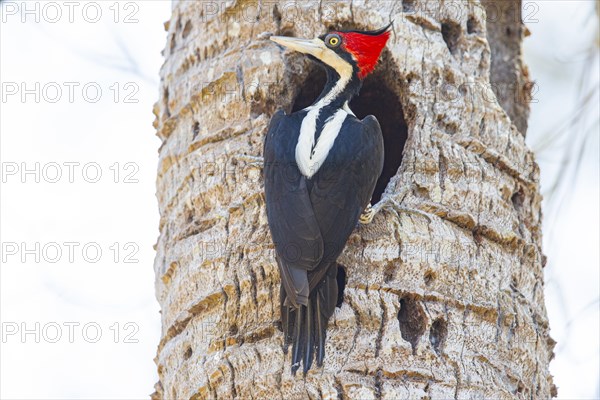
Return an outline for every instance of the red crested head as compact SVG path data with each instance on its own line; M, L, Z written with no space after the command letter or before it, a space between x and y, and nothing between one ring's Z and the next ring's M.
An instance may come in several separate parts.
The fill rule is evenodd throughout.
M374 70L382 51L391 35L391 24L379 30L363 32L359 31L344 31L332 32L342 37L342 46L347 52L351 54L356 61L359 69L358 77L363 79Z
M269 39L282 46L309 55L337 72L339 76L348 81L355 72L360 81L375 69L378 60L391 34L390 30L392 23L381 29L373 31L333 31L313 39L306 39L277 36L273 36Z

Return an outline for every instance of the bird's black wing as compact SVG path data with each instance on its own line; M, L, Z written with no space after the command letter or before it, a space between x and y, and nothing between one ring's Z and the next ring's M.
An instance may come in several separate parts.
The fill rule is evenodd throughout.
M324 245L324 254L321 263L330 263L335 261L345 246L346 242L356 225L361 214L370 201L377 181L382 171L384 158L383 139L380 126L375 117L369 116L361 121L350 115L346 120L325 163L316 175L310 196L314 212L318 217L318 222Z
M308 303L309 289L307 272L313 269L319 264L323 254L323 243L320 230L311 204L306 181L297 168L295 160L295 147L300 129L300 123L296 116L286 116L282 110L273 116L265 141L264 150L264 180L268 221L276 251L283 286L290 304L297 306Z
M344 123L324 164L314 176L310 192L310 199L323 240L324 250L323 257L319 265L308 273L310 296L307 306L289 313L286 317L295 322L287 324L294 327L293 337L294 347L292 358L292 371L298 368L299 361L303 358L303 369L306 374L312 363L315 349L317 365L321 366L323 361L327 323L336 306L338 294L336 260L344 248L348 238L354 229L362 212L369 203L378 178L382 171L384 158L382 133L378 122L372 115L361 121L350 115Z

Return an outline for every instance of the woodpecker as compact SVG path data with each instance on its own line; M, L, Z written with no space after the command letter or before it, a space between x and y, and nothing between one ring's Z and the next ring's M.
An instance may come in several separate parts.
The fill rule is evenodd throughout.
M337 260L361 215L369 205L377 181L382 171L384 159L383 139L380 125L373 115L359 120L349 107L350 100L359 93L364 78L373 71L390 36L390 26L374 31L333 31L313 39L271 36L272 41L286 48L305 54L325 69L327 82L320 96L307 108L287 115L283 110L276 112L271 121L264 144L264 177L267 217L276 252L276 258L281 278L280 302L285 353L292 343L291 370L294 376L302 363L305 376L315 359L318 367L323 365L327 324L335 309L338 297Z

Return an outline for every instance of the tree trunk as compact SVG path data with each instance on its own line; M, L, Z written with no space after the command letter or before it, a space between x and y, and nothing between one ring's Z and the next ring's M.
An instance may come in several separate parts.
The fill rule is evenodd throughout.
M556 394L548 369L553 347L544 304L539 169L524 140L528 108L520 90L530 83L519 58L523 29L518 15L486 22L486 10L499 2L455 1L274 1L174 1L172 20L166 24L168 35L160 100L155 107L157 135L162 139L157 184L161 220L155 265L157 297L162 309L162 337L156 356L160 380L156 385L155 399L276 398L544 399ZM360 118L373 113L382 125L386 149L385 168L373 198L394 198L401 207L421 210L429 216L391 208L383 209L370 225L357 227L339 261L346 269L338 277L345 285L341 302L329 324L324 369L311 370L306 377L290 375L290 356L282 351L283 338L279 326L279 276L266 218L260 165L252 157L261 157L264 135L271 116L279 107L289 112L310 105L324 82L324 74L303 56L283 51L267 39L272 34L313 38L332 28L374 29L385 25L392 19L394 31L375 73L366 80L361 95L350 106ZM518 96L499 96L495 82L518 86ZM519 11L521 2L513 0L512 7Z

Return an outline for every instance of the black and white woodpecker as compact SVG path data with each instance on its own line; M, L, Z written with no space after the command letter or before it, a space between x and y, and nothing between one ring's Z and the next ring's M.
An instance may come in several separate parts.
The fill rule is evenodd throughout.
M288 115L280 109L272 118L264 145L264 171L267 214L281 277L281 310L285 351L292 342L292 373L296 373L302 361L304 374L310 369L315 357L317 366L322 366L325 353L326 327L337 303L338 287L336 278L338 266L336 261L363 212L369 206L376 182L382 171L384 159L383 139L380 125L372 114L360 121L348 106L351 99L359 93L364 78L373 71L390 35L390 26L374 31L334 31L311 40L276 36L272 36L271 40L284 47L306 54L326 70L327 82L321 94L311 106Z

